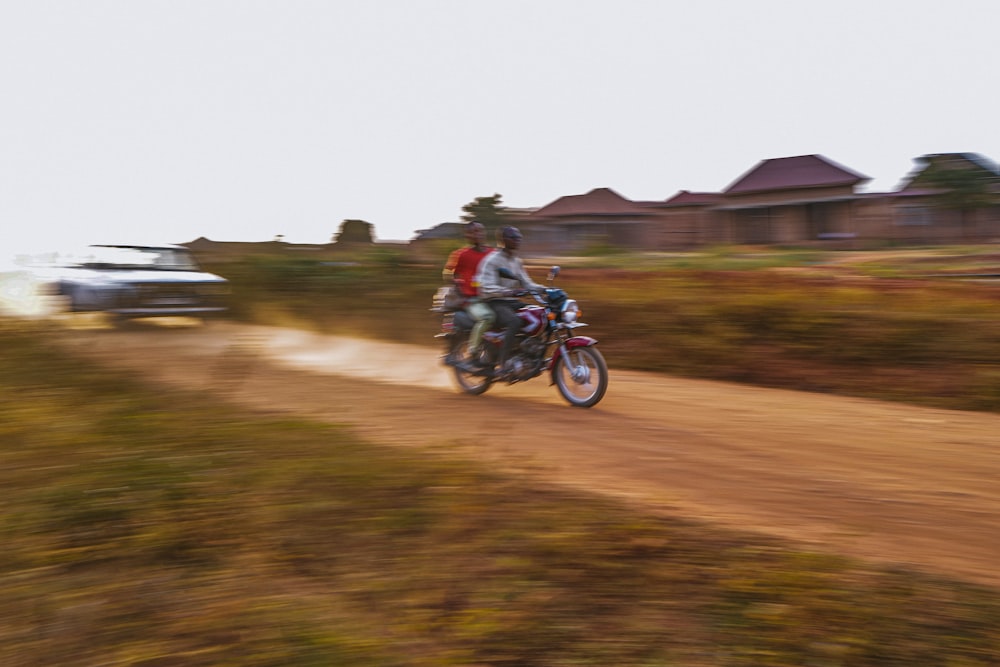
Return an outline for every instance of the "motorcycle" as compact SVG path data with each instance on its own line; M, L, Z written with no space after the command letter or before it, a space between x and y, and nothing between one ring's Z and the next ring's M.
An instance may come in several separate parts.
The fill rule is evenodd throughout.
M447 287L438 290L431 310L443 313L441 331L435 336L444 340L445 348L444 363L452 368L456 382L462 391L471 395L483 395L495 382L502 381L512 384L529 380L547 371L562 397L571 405L577 407L592 407L602 399L608 387L608 369L602 354L596 347L597 340L588 336L574 335L574 329L588 325L578 321L581 313L576 300L570 299L563 289L548 287L541 292L520 291L517 296L532 297L536 303L523 305L517 312L521 325L510 353L509 374L497 379L494 374L505 333L498 328L485 332L477 355L471 358L467 351L467 342L473 323L472 318L456 303L446 303ZM559 266L554 266L547 275L550 284L559 273ZM514 278L511 274L501 269L501 277Z

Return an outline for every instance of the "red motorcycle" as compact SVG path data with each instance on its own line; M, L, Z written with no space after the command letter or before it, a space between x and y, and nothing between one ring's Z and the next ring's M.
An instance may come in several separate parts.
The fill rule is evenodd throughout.
M551 286L540 293L522 292L517 296L534 298L536 304L524 304L517 312L522 325L510 353L509 366L511 373L495 380L494 373L502 344L504 331L496 329L486 332L477 356L469 357L466 344L474 321L456 304L447 302L445 298L448 288L441 288L435 298L432 310L443 313L441 332L436 335L445 341L444 363L451 366L458 386L467 394L480 395L487 391L494 382L501 381L511 384L532 379L547 371L563 398L574 407L592 407L602 399L608 386L608 369L602 354L596 349L597 340L587 336L573 335L574 329L588 325L578 321L581 313L576 300L570 299L563 290ZM548 274L549 283L559 274L557 265Z

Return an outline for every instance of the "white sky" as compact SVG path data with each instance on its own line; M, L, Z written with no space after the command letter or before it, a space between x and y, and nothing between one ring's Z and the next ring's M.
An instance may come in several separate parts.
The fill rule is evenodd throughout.
M151 240L180 243L202 236L225 241L327 242L347 217L372 222L378 239L410 239L416 231L459 218L464 203L498 192L509 207L542 206L559 197L606 186L633 200L667 199L681 189L719 191L762 159L818 153L873 178L869 190L892 189L911 168L913 157L932 152L977 152L1000 161L1000 0L843 0L832 2L789 0L0 0L0 240L5 248L33 244Z

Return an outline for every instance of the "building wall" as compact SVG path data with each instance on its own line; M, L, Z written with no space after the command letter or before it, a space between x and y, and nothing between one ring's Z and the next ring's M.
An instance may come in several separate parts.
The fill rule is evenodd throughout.
M651 224L652 216L639 217L581 216L577 218L565 218L522 222L520 228L524 236L524 252L532 254L569 254L582 252L592 248L603 246L631 249L645 249L651 238L656 236L655 228Z
M692 205L667 208L657 210L655 218L646 224L650 231L645 238L644 247L659 251L684 250L711 243L712 230L720 226L717 221L718 216L704 205Z
M797 244L834 248L862 248L883 244L1000 242L1000 207L971 214L963 232L956 213L934 208L930 197L906 197L894 195L857 195L851 200L781 205L781 201L802 201L804 192L799 190L789 193L770 193L768 200L777 205L761 207L762 197L749 198L756 204L743 209L724 208L733 205L730 199L720 206L705 205L673 206L650 209L651 216L646 219L587 218L540 221L520 226L525 235L524 255L570 255L601 245L652 251L680 251L715 245L738 244ZM831 196L831 189L815 189L814 194L827 199ZM840 188L838 195L849 196Z
M858 201L855 218L859 237L873 242L882 241L896 243L976 243L1000 241L1000 206L967 212L964 226L958 211L939 209L931 197L911 197L887 195L882 197L871 197Z
M702 212L699 233L695 235L701 244L749 243L754 244L788 244L846 238L853 234L852 198L856 197L850 185L833 187L792 189L781 191L726 195L717 207L706 207ZM844 201L829 201L843 197Z

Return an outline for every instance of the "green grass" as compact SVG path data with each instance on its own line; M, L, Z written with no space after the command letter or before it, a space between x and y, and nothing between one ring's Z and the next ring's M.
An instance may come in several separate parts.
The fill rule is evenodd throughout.
M653 252L641 253L621 251L612 252L607 249L598 248L577 258L571 258L568 265L579 268L606 269L627 269L635 271L661 271L690 270L707 271L758 270L781 267L811 266L824 263L836 257L836 252L804 248L716 246L686 252Z
M448 450L393 449L362 441L346 428L246 412L199 394L148 387L60 351L41 330L0 321L0 485L0 664L12 667L67 665L440 666L498 665L593 666L987 666L1000 662L1000 593L950 580L790 548L773 539L721 530L683 519L646 516L607 499L559 490L488 470L450 455Z

